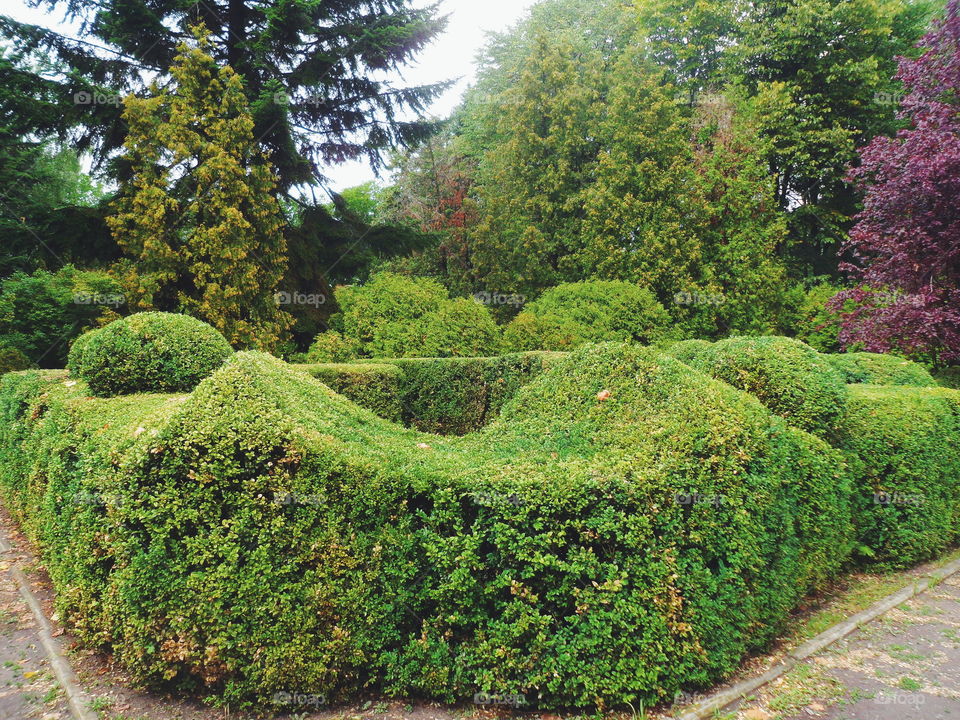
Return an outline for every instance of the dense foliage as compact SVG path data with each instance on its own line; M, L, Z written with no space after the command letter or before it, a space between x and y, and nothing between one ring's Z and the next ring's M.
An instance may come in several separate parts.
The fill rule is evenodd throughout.
M828 363L843 375L845 382L849 384L860 383L879 385L899 385L923 387L936 387L937 383L931 374L921 365L896 356L862 352L855 353L829 354L824 356Z
M275 181L269 161L255 148L254 127L240 77L229 68L219 68L209 53L210 43L206 30L198 27L195 45L180 44L171 72L175 86L161 89L153 85L150 98L127 97L123 118L128 126L124 158L131 167L131 178L122 188L108 222L118 243L133 263L125 277L133 308L185 312L212 324L235 346L274 349L292 320L275 299L286 259L279 207L273 195Z
M76 350L71 352L70 365L96 395L106 396L139 392L181 392L190 390L222 364L234 352L223 336L209 325L188 316L165 313L150 312L135 314L115 321L78 339Z
M565 283L549 289L533 302L527 304L521 313L510 322L504 333L504 343L513 351L538 350L569 350L588 342L611 341L636 341L647 345L665 336L671 317L648 289L631 283L614 281L590 281L578 283Z
M83 271L69 265L53 273L39 269L30 275L19 271L0 282L0 346L17 349L34 366L59 369L64 366L71 341L85 330L95 325L99 317L125 309L126 300L119 282L102 271Z
M335 296L340 312L331 322L350 348L354 347L360 356L385 358L398 357L478 356L495 353L501 344L500 330L487 308L475 299L450 299L444 287L434 280L423 278L415 279L383 271L373 276L364 284L337 288ZM343 347L336 338L324 339L321 334L314 343L318 353L323 346Z
M864 208L846 246L855 258L855 264L847 266L861 284L853 290L842 293L837 301L850 300L857 306L845 315L842 341L870 351L922 354L928 359L944 364L960 359L960 263L956 254L960 237L960 2L949 0L946 16L923 41L924 53L917 59L902 59L897 75L907 90L901 101L900 118L910 124L893 138L878 136L861 151L861 163L850 175L866 193Z

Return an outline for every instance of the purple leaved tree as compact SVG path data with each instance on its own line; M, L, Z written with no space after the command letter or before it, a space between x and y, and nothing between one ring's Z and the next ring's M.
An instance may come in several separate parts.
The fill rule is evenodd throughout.
M960 16L960 0L949 0L946 15L920 43L925 52L917 59L900 58L897 76L906 86L898 116L910 123L893 138L879 136L860 151L861 165L850 171L849 179L865 192L864 207L843 249L854 261L840 266L858 283L856 288L842 292L831 301L832 307L842 311L841 343L877 352L895 351L922 356L942 365L960 360Z

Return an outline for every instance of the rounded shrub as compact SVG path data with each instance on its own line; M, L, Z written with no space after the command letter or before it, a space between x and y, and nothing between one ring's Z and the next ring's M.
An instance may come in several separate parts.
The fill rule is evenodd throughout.
M788 423L822 437L832 438L843 410L847 389L843 378L820 353L802 342L784 337L736 337L718 341L689 360L690 364L716 378L754 395L773 412L786 419Z
M474 357L494 354L500 349L501 331L486 306L472 299L457 298L441 302L436 310L423 316L411 325L405 356L436 357Z
M660 348L663 353L689 364L694 361L704 352L711 347L711 342L699 339L690 339L664 345Z
M513 351L540 350L569 350L590 342L613 341L633 341L647 344L663 339L670 324L670 316L649 289L632 283L617 281L586 281L575 283L565 283L549 289L539 298L527 306L506 328L504 338L506 346Z
M863 352L832 354L824 355L825 359L844 377L846 383L851 384L863 383L881 385L894 385L924 387L937 387L938 383L924 367L911 361L892 355Z
M146 392L182 392L190 390L222 364L234 352L225 338L210 325L189 316L162 312L145 312L117 320L87 336L73 357L73 364L94 394L104 396Z
M342 334L334 330L329 330L317 335L306 354L305 361L309 363L341 363L348 362L358 357L359 351L358 345L345 339Z
M950 389L867 385L852 385L842 425L841 445L847 454L854 480L853 511L859 549L863 558L883 568L907 567L933 557L954 543L960 535L960 392Z
M4 374L8 372L24 370L31 367L31 363L28 357L21 351L14 347L0 345L0 375Z
M87 347L92 339L100 330L100 328L88 331L76 338L72 343L69 350L66 367L72 376L79 378L83 378L83 373L84 355Z

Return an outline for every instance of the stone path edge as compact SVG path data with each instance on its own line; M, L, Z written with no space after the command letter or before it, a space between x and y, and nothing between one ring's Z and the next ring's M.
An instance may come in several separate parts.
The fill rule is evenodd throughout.
M17 585L21 595L31 611L37 624L37 633L46 652L52 669L57 680L64 691L69 709L75 720L98 720L98 714L91 711L88 706L88 699L81 689L75 673L64 655L60 644L52 634L52 628L21 569L14 562L9 569ZM7 552L12 549L4 531L0 528L0 551Z
M790 651L782 662L758 676L744 680L713 694L693 705L681 715L677 716L675 720L706 720L715 716L716 712L745 697L788 672L799 663L853 632L864 625L960 571L960 558L938 569L930 572L898 591L893 593L878 601L866 609L831 627Z

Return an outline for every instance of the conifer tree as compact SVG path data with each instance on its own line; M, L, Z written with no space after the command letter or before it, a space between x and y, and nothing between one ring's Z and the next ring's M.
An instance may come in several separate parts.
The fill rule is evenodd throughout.
M275 180L271 164L254 143L252 120L240 77L230 67L220 67L209 53L210 44L205 29L196 28L196 44L182 44L170 70L172 82L165 87L154 86L149 97L127 97L123 116L129 127L124 158L132 170L115 203L115 214L108 219L113 234L129 259L124 275L135 306L187 313L213 324L235 347L274 348L292 321L278 306L275 295L286 264L280 209L274 196Z

